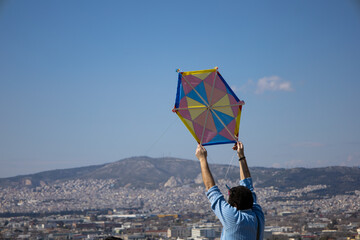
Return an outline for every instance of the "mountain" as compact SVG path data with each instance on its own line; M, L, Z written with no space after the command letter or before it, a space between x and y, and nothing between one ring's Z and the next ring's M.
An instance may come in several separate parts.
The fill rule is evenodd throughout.
M0 186L10 186L17 187L26 185L30 187L35 187L40 185L73 179L116 179L116 187L148 188L153 189L164 187L164 185L168 187L186 185L192 185L201 184L200 170L200 164L196 161L174 158L167 158L133 157L111 163L84 167L48 171L32 174L0 179ZM325 194L330 195L347 193L356 190L360 190L360 169L357 167L338 167L310 168L291 168L293 169L256 167L250 169L256 187L274 187L282 191L289 191L311 185L327 185L327 188L319 190L319 194ZM211 164L210 167L216 181L222 179L233 182L238 180L239 176L239 170L237 166L233 166L217 164Z

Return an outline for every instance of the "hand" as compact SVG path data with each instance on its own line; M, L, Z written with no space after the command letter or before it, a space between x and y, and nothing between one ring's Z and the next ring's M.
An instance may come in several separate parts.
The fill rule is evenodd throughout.
M238 142L236 143L235 143L232 149L237 151L237 152L239 159L245 157L244 152L244 147L242 143L243 142Z
M199 160L206 159L207 157L207 150L200 144L198 144L195 154L196 156Z

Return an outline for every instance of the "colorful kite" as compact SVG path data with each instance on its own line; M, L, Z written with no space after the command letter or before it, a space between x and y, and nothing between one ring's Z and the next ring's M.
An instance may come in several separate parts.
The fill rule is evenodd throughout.
M213 69L195 71L183 72L179 71L177 91L174 110L172 111L177 114L199 144L205 145L209 145L231 143L238 141L239 126L242 106L245 102L239 100L220 74L217 67Z

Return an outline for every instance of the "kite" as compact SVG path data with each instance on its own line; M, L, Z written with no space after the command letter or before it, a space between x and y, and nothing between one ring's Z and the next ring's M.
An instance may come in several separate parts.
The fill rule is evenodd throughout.
M240 101L221 75L217 67L213 69L195 71L181 72L178 68L178 79L177 92L175 101L175 105L173 109L198 143L204 146L209 145L232 143L238 142L239 127L242 108L244 101Z

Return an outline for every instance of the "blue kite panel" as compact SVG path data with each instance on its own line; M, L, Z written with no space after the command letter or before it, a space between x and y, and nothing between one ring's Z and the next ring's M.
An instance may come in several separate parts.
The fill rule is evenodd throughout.
M189 97L205 105L208 105L207 101L208 102L204 85L204 83L202 82L193 90L187 94L187 97ZM207 102L204 102L205 101Z
M213 110L219 117L225 125L227 125L235 118L233 117L228 115L214 109ZM218 117L214 116L215 114L212 115L216 118Z

